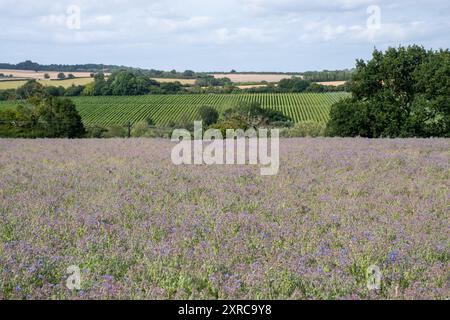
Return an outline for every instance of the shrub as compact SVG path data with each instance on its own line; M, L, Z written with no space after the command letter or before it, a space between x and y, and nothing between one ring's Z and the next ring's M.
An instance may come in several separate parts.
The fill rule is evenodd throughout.
M143 137L147 132L149 128L147 121L143 120L145 121L140 121L135 124L132 129L131 134L132 137Z
M127 136L127 132L124 127L116 125L111 126L107 127L106 131L103 135L104 138L113 138L117 137L124 138Z
M89 138L103 138L104 133L108 131L106 128L99 126L94 126L86 128L87 134L86 132L86 137Z
M287 131L287 136L290 137L317 137L322 136L325 134L325 130L326 126L323 124L317 122L311 121L306 121L295 124L295 126Z
M198 111L200 119L203 121L203 125L205 126L209 126L217 122L219 118L219 114L217 110L212 107L206 106L201 106Z

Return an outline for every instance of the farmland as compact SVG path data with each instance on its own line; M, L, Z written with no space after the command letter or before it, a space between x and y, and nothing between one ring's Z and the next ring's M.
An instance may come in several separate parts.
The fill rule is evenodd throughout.
M112 96L100 97L77 97L73 98L85 125L123 125L129 121L133 123L150 117L157 125L166 125L172 122L177 122L183 119L196 120L198 108L205 105L214 107L221 112L236 105L239 101L260 102L263 108L271 108L282 112L297 122L307 120L312 120L323 123L328 120L330 107L333 103L346 96L346 93L325 93L321 94L311 93L302 93L298 94L214 94L184 95L153 95L126 97L116 97ZM0 102L0 108L16 105L20 102Z
M260 74L256 73L246 74L229 73L227 74L211 74L216 78L221 78L225 77L230 79L233 83L254 82L260 82L265 81L271 83L276 83L282 80L283 79L288 79L292 77L292 75L286 74Z
M196 79L185 79L167 78L151 78L154 80L161 83L179 82L184 85L194 85L196 81Z
M328 81L324 82L317 82L318 84L326 86L340 86L345 84L347 82L345 81Z
M57 79L57 75L61 72L60 71L44 71L22 70L16 70L4 69L0 69L0 73L2 73L5 75L11 75L15 78L30 79L40 79L44 81L46 73L52 80ZM71 74L77 78L90 78L90 72L62 72L66 75Z
M73 85L85 85L94 81L92 78L86 77L88 78L80 78L61 80L49 80L37 79L40 83L46 86L64 86L62 87L67 88ZM0 81L0 90L11 89L16 89L25 84L29 80L25 79L21 79L15 80L6 80ZM174 82L179 82L185 85L194 85L196 80L192 79L181 79L159 78L154 78L152 79L161 83Z
M258 166L174 166L170 159L173 142L158 139L64 140L0 140L0 299L322 299L445 299L449 297L448 277L449 273L448 200L449 182L448 139L288 139L280 141L280 174L269 178L260 176ZM382 272L382 290L369 291L366 285L366 268L376 264ZM66 286L67 268L72 265L79 266L81 273L81 290L71 292Z
M67 88L73 85L85 85L92 82L94 80L91 78L74 78L76 79L54 80L36 80L40 83L45 86L61 86ZM16 89L24 85L28 80L5 80L0 82L0 90L11 89Z

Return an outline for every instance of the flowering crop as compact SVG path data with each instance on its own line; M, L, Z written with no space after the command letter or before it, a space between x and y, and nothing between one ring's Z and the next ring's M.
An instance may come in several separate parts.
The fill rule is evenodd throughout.
M277 176L261 176L257 166L174 166L170 158L173 143L165 140L130 139L94 140L5 140L0 141L0 299L358 299L444 299L450 297L449 279L450 255L449 226L450 142L445 139L370 140L362 139L288 139L280 141L280 169ZM367 268L372 265L379 266L382 276L380 290L367 289ZM80 289L69 290L66 285L68 266L78 266L81 274Z

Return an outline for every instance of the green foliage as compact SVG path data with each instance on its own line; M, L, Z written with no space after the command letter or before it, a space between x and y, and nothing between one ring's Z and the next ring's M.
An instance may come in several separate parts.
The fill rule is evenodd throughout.
M203 121L203 125L208 126L209 126L217 122L219 118L219 114L217 110L215 108L207 106L201 106L198 111L200 119Z
M214 76L206 75L207 76L203 76L196 80L195 86L206 87L208 87L213 86L211 87L220 86L225 86L232 85L232 81L228 78L224 77L225 78L215 78Z
M325 130L326 126L324 124L312 121L303 121L305 122L300 122L296 124L293 128L289 129L286 135L289 137L315 137L324 136L325 134Z
M13 109L0 110L0 136L5 137L26 137L75 138L83 137L86 132L74 103L68 99L62 99L54 97L44 97L46 98L31 97L30 100L31 105L27 106L19 106Z
M173 127L179 129L185 129L189 131L193 131L194 129L194 122L190 120L189 114L186 112L182 112L180 117L178 121L176 123L174 120L174 124Z
M310 86L311 82L304 80L300 78L295 78L295 77L291 79L283 79L279 82L278 87L282 90L286 92L303 92Z
M335 81L346 81L351 80L352 77L354 73L354 70L335 70L333 71L326 70L322 71L310 71L302 73L303 79L310 81L320 82Z
M235 118L239 118L243 120L247 125L247 127L251 127L255 128L260 127L267 126L275 122L287 122L292 120L289 117L284 115L282 112L267 108L262 108L260 102L247 102L243 101L238 103L237 107L232 108L225 111L223 116L225 121Z
M18 99L28 99L33 96L38 97L42 97L44 94L44 86L35 80L29 80L22 86L17 89L16 90L16 95Z
M74 103L68 99L48 98L40 103L37 107L38 119L39 126L43 126L46 132L48 137L55 137L78 138L83 137L85 133L85 129L81 121L81 118L77 111Z
M187 70L183 72L183 76L187 78L194 78L195 76L195 72L191 70Z
M289 79L282 79L278 85L270 84L264 86L249 88L241 90L241 91L249 93L296 93L311 92L315 93L336 92L341 92L348 91L347 85L335 86L327 86L316 83L313 83L309 81L293 77L295 78Z
M139 123L134 124L131 132L131 136L134 137L143 137L147 132L149 128L148 122L144 120L142 121L137 122Z
M46 95L51 96L57 97L64 96L66 92L64 88L65 87L59 86L60 87L50 86L45 86L43 89Z
M326 130L327 135L332 136L340 136L344 137L353 136L361 136L365 137L370 136L369 131L368 131L370 127L368 113L368 103L360 103L354 102L350 97L334 104L331 108L330 115L331 120L328 124Z
M6 90L0 90L0 101L14 100L16 97L16 90L12 89L8 89Z
M160 83L143 74L142 73L128 70L120 70L112 73L107 80L103 73L98 73L94 75L94 82L85 86L81 94L85 96L107 96L111 95L116 96L133 96L150 94L170 94L177 93L183 90L183 86L180 82ZM72 90L71 93L79 93L79 89L75 90Z
M220 130L223 136L226 136L226 131L227 129L231 129L235 130L240 129L246 130L249 128L248 124L243 118L236 114L232 115L231 115L226 119L210 126L209 128L213 129L217 129Z
M103 133L103 138L110 138L119 137L124 138L127 136L127 132L125 128L122 126L117 125L113 125L106 128L106 132Z
M162 83L159 85L161 92L162 93L169 94L173 94L177 93L181 91L183 87L181 83L177 81L178 82L170 82Z
M373 138L382 137L416 137L449 136L450 128L450 51L446 50L434 51L428 51L417 45L408 47L390 48L385 52L375 50L372 59L367 62L361 60L357 61L356 72L350 86L352 98L336 103L331 109L331 118L327 130L328 135L345 136L360 136Z
M72 86L66 89L64 94L66 95L64 96L72 96L70 97L76 96L80 96L82 93L84 89L84 86L80 85L77 86L73 85Z
M226 133L226 129L241 129L246 130L250 128L256 128L273 126L275 122L278 126L282 123L287 123L291 121L290 117L284 116L282 112L266 108L262 108L260 103L256 102L248 102L240 101L236 107L226 110L223 114L222 120L218 123L210 127L212 128L221 130L222 134Z
M99 126L92 126L86 128L86 137L91 138L103 138L104 133L107 132L107 129L103 127Z

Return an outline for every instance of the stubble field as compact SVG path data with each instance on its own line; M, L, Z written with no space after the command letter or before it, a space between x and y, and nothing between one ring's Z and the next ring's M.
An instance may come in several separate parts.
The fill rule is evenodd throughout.
M57 76L60 71L44 71L22 70L0 69L0 73L2 73L6 75L11 75L15 78L16 78L39 79L44 80L47 73L50 77L50 79L57 79ZM77 78L90 78L90 72L63 72L66 76L70 74L74 75Z
M288 79L292 77L292 75L284 74L258 74L254 73L248 74L238 74L230 73L228 74L211 74L216 78L221 78L225 77L230 79L232 82L236 83L255 82L259 82L266 81L270 83L276 83L282 80L283 79Z
M450 297L449 280L449 140L287 139L280 142L280 173L273 177L262 177L255 166L174 166L169 159L174 144L165 140L14 140L2 139L0 146L0 298L69 299L105 298L158 299L230 298L249 299L342 299L431 298L444 299ZM71 291L66 288L67 268L73 264L81 268L81 291ZM368 291L366 270L371 265L378 265L382 273L381 290Z

